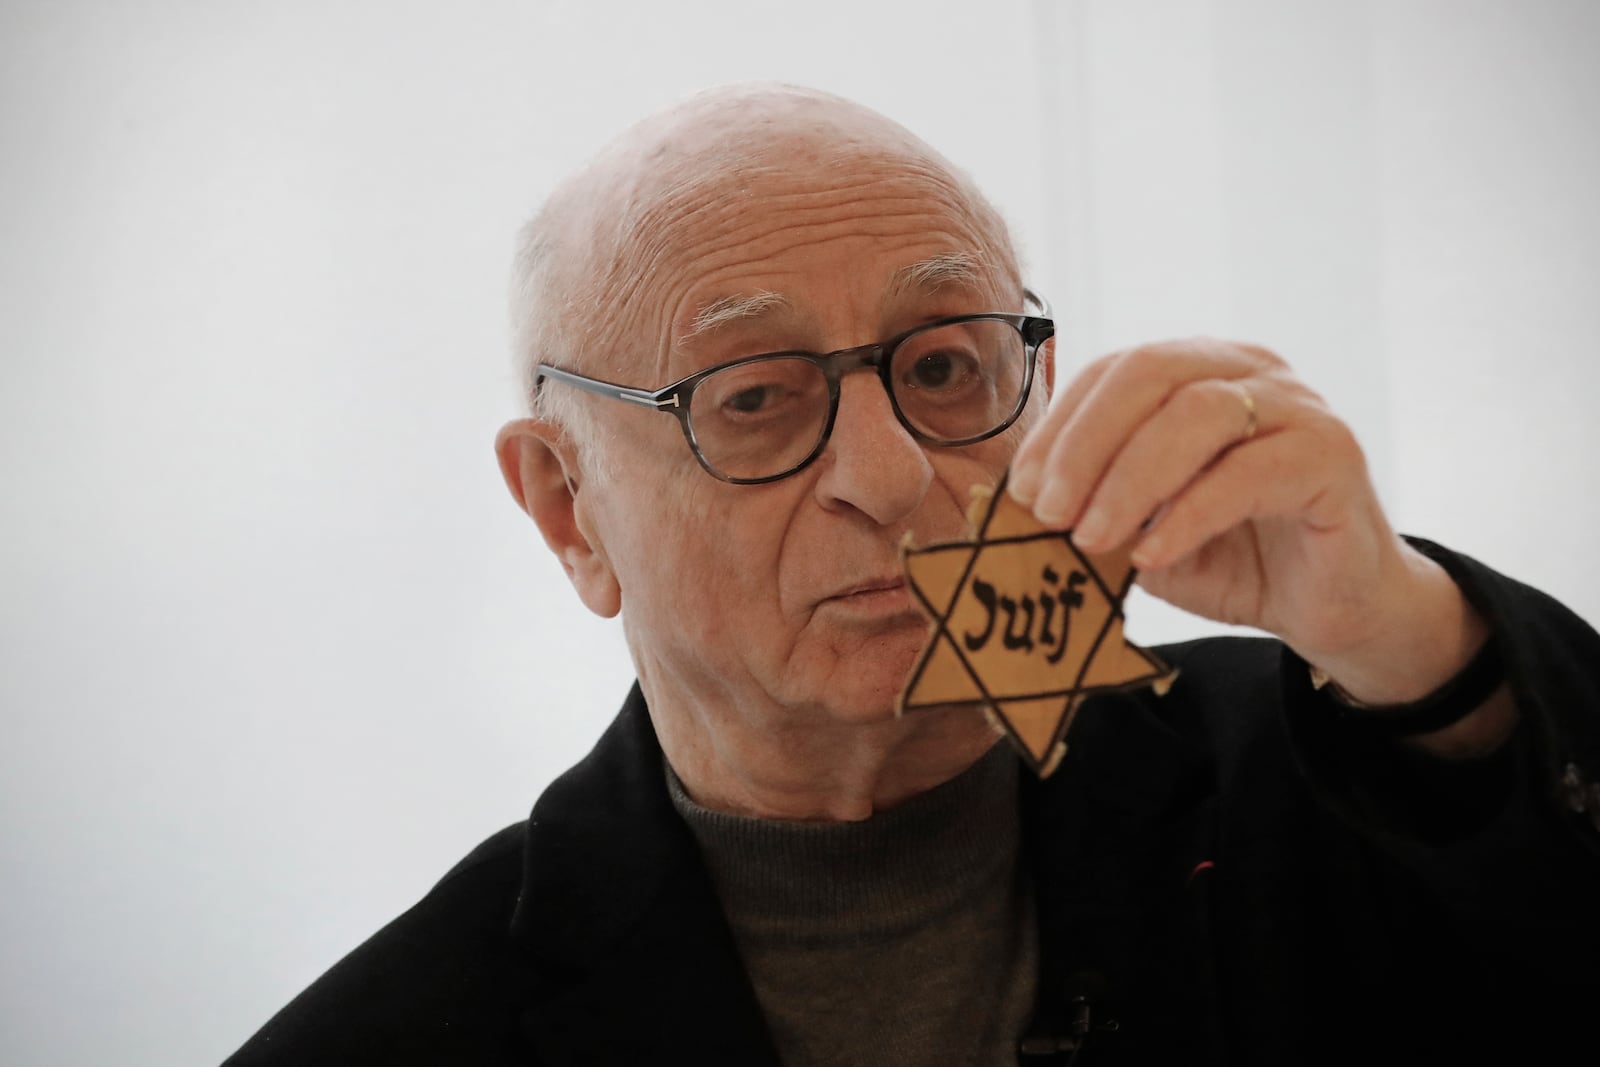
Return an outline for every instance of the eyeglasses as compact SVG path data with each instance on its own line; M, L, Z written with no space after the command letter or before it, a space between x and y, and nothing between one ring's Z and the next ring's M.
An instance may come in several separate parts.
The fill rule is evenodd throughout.
M1047 304L1031 292L1024 293L1045 315L986 313L950 317L907 330L883 342L823 354L795 351L756 355L711 366L654 391L610 383L544 365L537 370L535 390L547 377L593 393L675 415L699 464L714 477L734 484L759 484L784 478L804 468L823 451L837 417L842 376L867 367L876 369L899 423L918 440L941 446L970 445L998 435L1014 422L1026 404L1039 347L1055 333Z

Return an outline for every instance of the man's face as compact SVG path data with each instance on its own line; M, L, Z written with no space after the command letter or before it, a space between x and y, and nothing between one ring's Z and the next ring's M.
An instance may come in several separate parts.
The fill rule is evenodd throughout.
M865 722L888 717L929 629L903 582L897 552L904 536L921 544L962 535L972 486L994 484L1015 448L1020 428L978 445L950 449L921 444L898 423L876 373L862 370L844 377L835 429L822 455L797 475L762 485L728 485L699 467L673 418L613 403L590 407L595 417L611 420L614 477L586 492L605 555L619 584L628 637L652 704L670 699L814 721ZM849 167L797 164L730 187L710 182L677 197L652 248L668 248L666 259L638 266L644 278L621 334L640 346L627 383L657 387L712 364L774 350L828 351L872 343L936 318L982 311L1020 311L1020 293L998 260L1002 254L944 174L924 163L884 154L851 160ZM765 292L783 297L711 328L694 328L706 307ZM917 266L955 255L988 264L967 280L940 275L920 282Z

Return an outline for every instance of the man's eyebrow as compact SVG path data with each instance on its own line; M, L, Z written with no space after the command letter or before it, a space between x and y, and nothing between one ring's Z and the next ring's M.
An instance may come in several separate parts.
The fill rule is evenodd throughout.
M766 290L759 290L752 293L730 295L713 300L698 309L682 339L686 341L738 321L770 314L775 311L793 309L790 301L781 294Z
M891 301L912 293L930 295L947 287L978 289L985 276L986 261L978 254L967 252L945 252L899 268L891 276L887 297ZM697 310L681 340L688 341L739 321L765 316L778 311L793 311L793 304L782 294L768 290L758 290L750 293L728 295L710 301Z
M913 293L930 295L946 287L978 288L985 276L986 261L978 254L967 252L949 252L938 254L927 259L899 268L891 278L888 294L891 299Z

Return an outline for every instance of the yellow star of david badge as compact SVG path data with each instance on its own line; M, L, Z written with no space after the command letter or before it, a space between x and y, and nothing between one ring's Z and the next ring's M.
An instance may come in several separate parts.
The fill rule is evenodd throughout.
M1130 546L1109 554L1089 556L1078 549L1068 532L1046 529L1006 494L1004 477L982 508L973 540L903 548L902 561L910 586L933 623L928 641L900 698L901 713L965 703L983 706L1039 777L1050 775L1066 751L1065 737L1075 712L1088 695L1151 684L1164 693L1174 674L1156 655L1124 639L1123 602L1135 578Z

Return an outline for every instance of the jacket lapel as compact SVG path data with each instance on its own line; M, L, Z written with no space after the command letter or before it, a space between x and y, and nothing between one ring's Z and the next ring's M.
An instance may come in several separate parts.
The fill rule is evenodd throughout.
M1075 1010L1087 1002L1092 1030L1085 1045L1083 1063L1164 1062L1169 1055L1191 1063L1209 1063L1217 1052L1210 1005L1215 989L1214 965L1208 940L1209 861L1214 843L1214 781L1201 750L1158 717L1150 701L1132 694L1090 699L1074 721L1067 756L1050 779L1023 782L1024 832L1035 881L1041 955L1039 1005L1029 1036L1059 1038L1072 1034ZM1172 1034L1182 1035L1181 1044L1167 1049Z
M528 827L522 887L512 922L512 942L526 954L527 988L521 1018L523 1032L541 1060L553 1063L649 1062L665 1048L689 1062L779 1063L694 839L671 805L665 785L662 757L641 693L636 685L616 720L586 759L553 784L535 806Z

